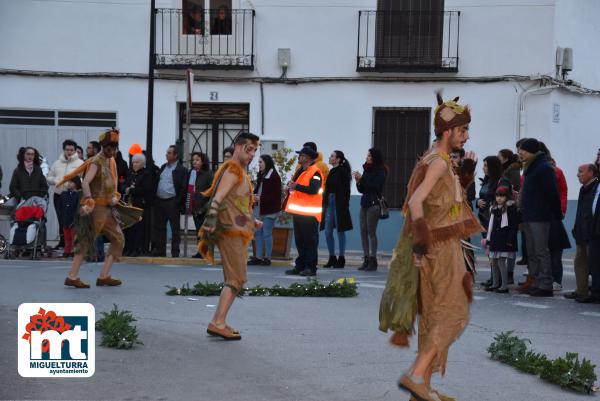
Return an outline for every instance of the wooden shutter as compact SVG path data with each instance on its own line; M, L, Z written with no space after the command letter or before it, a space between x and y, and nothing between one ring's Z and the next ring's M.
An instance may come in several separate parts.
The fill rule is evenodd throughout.
M381 69L392 69L396 67L409 67L440 68L442 59L443 33L443 22L444 0L378 0L378 10L376 22L376 41L375 46L376 66Z

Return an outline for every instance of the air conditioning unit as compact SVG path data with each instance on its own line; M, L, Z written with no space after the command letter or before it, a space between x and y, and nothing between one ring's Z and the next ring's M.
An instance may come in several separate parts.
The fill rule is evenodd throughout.
M285 146L285 141L283 140L267 139L261 139L261 148L260 150L261 154L274 155L272 154L276 152L279 150L283 149Z

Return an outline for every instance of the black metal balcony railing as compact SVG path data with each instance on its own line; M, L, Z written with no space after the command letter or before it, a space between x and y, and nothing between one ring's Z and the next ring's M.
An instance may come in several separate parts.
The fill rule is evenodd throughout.
M440 12L420 11L382 11L368 10L359 12L358 42L357 57L357 71L394 72L458 72L459 29L460 11L444 11Z
M160 8L156 10L155 68L186 68L190 67L200 69L243 69L252 70L254 66L254 10L246 9L235 9L222 12L219 16L219 10L193 10Z

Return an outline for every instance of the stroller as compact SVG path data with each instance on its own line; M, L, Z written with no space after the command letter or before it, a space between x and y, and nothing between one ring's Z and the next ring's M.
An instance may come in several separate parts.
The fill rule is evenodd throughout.
M10 259L31 254L31 260L39 260L44 252L49 258L53 252L47 247L46 240L46 216L48 205L48 197L38 197L34 196L22 202L17 205L11 218L11 225L9 237L5 253L5 259Z
M10 204L13 199L8 196L4 196L0 195L0 221L6 221L10 222L13 209L15 208ZM0 256L6 252L8 243L7 239L4 235L0 234Z

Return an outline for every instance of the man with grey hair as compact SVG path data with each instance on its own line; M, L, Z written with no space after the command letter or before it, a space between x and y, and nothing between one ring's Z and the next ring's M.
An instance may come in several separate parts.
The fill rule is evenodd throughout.
M152 200L154 186L151 174L146 168L146 157L141 152L132 156L132 167L127 176L125 183L125 191L124 195L125 201L135 207L144 209L144 214L142 220L136 224L124 230L125 238L125 245L123 255L134 257L139 256L143 251L143 241L146 224L148 224L146 210L150 210L149 206Z

